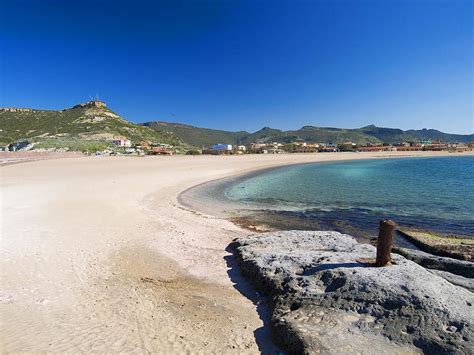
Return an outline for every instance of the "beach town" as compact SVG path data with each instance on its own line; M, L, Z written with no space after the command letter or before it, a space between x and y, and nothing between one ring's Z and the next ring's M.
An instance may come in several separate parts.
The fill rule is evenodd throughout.
M308 143L302 140L298 140L285 144L276 142L268 143L252 143L248 146L242 145L234 146L230 144L214 144L206 149L202 150L202 154L271 154L294 153L307 153L348 152L380 152L397 151L401 152L420 151L466 152L474 149L474 142L464 143L454 142L446 143L440 140L423 140L408 142L401 142L397 144L371 145L360 146L350 141L337 144L335 143Z
M253 142L248 145L236 145L224 143L216 143L202 149L192 149L185 153L189 155L227 155L305 153L350 152L394 152L439 151L460 153L474 150L474 141L466 143L458 142L444 142L440 140L422 139L416 141L402 142L394 144L376 144L358 145L350 141L339 143L312 143L300 139L289 143L269 142ZM110 142L113 147L93 152L87 152L87 154L104 155L173 155L178 154L172 144L154 143L149 141L133 142L125 136L115 136ZM4 147L0 151L9 152L58 152L68 151L63 149L36 149L28 140L24 139L10 144Z

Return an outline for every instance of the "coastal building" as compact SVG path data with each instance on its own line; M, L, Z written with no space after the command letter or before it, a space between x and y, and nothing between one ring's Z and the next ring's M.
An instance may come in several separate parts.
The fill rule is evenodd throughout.
M246 150L246 146L244 145L239 145L237 148L238 151L245 152Z
M130 147L132 146L131 141L127 139L124 137L120 137L113 140L112 141L113 144L120 147Z
M218 143L220 144L215 144L210 147L210 150L219 151L232 151L232 145L230 144L224 144Z
M337 145L333 143L329 143L327 144L321 144L319 147L318 151L321 152L337 152L338 150Z
M393 150L393 147L386 145L388 146L382 145L371 145L369 146L360 146L356 149L360 152L378 152L389 151Z
M250 144L250 150L254 151L258 151L264 149L266 146L266 144L262 143L257 143L255 142Z
M448 150L454 152L465 152L470 150L469 146L465 144L461 143L451 143L446 146L448 146Z
M220 144L215 144L208 148L209 149L204 149L202 150L202 154L218 155L222 155L233 154L233 149L232 151L233 146L230 144L226 144L218 143Z
M419 151L423 150L423 147L420 145L405 145L401 146L397 146L393 147L396 151Z
M434 140L431 144L427 144L423 146L423 150L430 151L444 151L448 149L448 145L439 140L435 141Z
M153 155L175 155L175 152L167 148L163 147L156 147L152 149L150 153Z
M401 142L393 145L393 149L397 151L444 151L448 149L448 145L440 140L420 140L415 142Z
M282 143L274 142L269 145L266 146L270 146L274 149L280 149L284 146L283 145Z
M295 145L305 147L307 144L304 140L300 139L298 139L292 143Z
M319 146L318 152L323 153L334 153L338 151L337 148L338 147L330 146L321 146L320 148Z
M272 142L264 143L258 142L260 143L251 143L250 146L250 151L254 152L255 153L263 153L267 154L262 150L266 150L268 154L268 150L282 150L284 145L282 143L276 142Z
M305 142L293 142L288 144L283 147L284 150L291 153L313 153L318 151L320 147L319 144L309 144Z

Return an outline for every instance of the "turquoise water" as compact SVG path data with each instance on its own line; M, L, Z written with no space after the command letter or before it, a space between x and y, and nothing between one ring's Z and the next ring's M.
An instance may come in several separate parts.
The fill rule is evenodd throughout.
M228 188L225 192L227 198L265 210L269 210L286 217L297 217L317 221L319 225L345 223L362 229L373 228L379 219L389 217L403 225L414 226L450 233L474 235L474 157L461 157L388 159L301 165L274 169L239 181Z

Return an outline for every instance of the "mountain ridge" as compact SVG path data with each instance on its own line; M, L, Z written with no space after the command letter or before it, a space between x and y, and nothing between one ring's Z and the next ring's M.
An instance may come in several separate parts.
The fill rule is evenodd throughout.
M198 147L204 148L217 143L225 143L237 145L248 145L253 142L272 142L289 143L298 140L303 140L309 143L341 143L350 141L359 145L387 143L391 144L407 141L427 140L427 139L466 143L474 140L474 134L465 135L445 133L435 129L407 130L379 127L373 124L359 128L351 129L306 125L294 130L283 130L266 126L255 132L239 131L230 131L198 127L184 123L161 121L153 121L141 123L132 123L113 111L100 101L90 101L60 110L47 110L28 108L0 108L0 146L5 146L19 140L27 139L35 143L35 147L48 148L65 148L81 150L93 141L101 146L110 145L113 137L124 137L135 143L146 141L155 143L172 145L182 152Z
M331 127L319 127L311 125L306 125L296 130L282 130L266 126L256 132L215 130L210 128L203 128L181 123L161 121L149 121L141 124L158 131L169 130L189 144L197 146L207 146L217 143L240 144L249 144L253 142L267 142L272 141L286 143L299 139L316 143L341 143L350 141L360 145L385 143L392 144L407 141L426 140L430 139L435 140L439 139L448 142L459 142L466 143L474 140L474 134L466 134L468 135L445 133L434 129L408 130L380 127L373 124L359 128L351 129Z

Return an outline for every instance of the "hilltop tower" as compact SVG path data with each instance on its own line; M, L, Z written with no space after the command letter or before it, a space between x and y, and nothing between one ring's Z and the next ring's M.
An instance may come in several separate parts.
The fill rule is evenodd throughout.
M94 107L103 108L107 107L106 103L104 101L96 100L92 100L85 103L81 103L74 106L73 105L73 109L75 108Z

